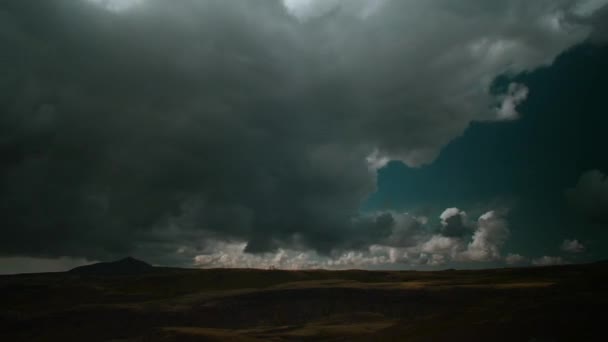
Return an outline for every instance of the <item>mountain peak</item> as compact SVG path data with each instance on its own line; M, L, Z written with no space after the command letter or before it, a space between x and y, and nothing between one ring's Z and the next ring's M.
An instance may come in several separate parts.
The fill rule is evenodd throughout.
M143 261L135 258L131 256L128 256L124 258L113 262L114 263L137 263L142 264L142 263L150 266L150 265Z
M130 256L119 260L111 262L104 262L83 266L77 267L69 271L72 273L98 275L132 275L149 273L155 270L153 266L145 262Z

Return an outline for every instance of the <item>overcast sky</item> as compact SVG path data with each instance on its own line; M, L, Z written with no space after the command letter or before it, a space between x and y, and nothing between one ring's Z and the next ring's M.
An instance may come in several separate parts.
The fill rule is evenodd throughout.
M2 0L0 8L0 273L65 270L76 265L131 255L158 265L198 267L362 268L378 269L469 268L584 262L608 258L608 156L605 151L605 91L608 80L608 0L406 0Z

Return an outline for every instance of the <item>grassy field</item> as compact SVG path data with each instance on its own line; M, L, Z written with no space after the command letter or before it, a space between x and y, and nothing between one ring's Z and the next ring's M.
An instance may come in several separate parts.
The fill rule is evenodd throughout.
M148 274L132 275L105 275L62 273L0 276L0 341L537 341L607 341L603 328L608 322L608 263L581 265L473 271L407 272L371 271L297 271L234 269L195 270L157 268Z

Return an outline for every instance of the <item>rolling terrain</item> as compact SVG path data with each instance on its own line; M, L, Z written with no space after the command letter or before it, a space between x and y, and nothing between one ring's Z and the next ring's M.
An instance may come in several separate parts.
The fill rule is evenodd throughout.
M241 269L217 269L201 270L152 267L140 261L129 258L116 262L87 266L63 273L32 274L0 276L2 303L0 307L0 341L338 341L605 341L604 327L608 321L608 263L528 268L424 272L410 271L336 271L314 270L296 271Z

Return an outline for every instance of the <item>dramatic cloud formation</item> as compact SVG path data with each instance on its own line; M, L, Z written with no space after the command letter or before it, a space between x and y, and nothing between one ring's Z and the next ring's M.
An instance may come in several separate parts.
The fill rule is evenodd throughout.
M247 242L232 242L210 241L202 253L194 257L196 265L207 268L218 267L240 267L297 269L316 268L338 269L359 268L373 268L407 266L441 266L453 262L482 262L501 261L500 250L508 237L509 231L504 215L492 211L484 214L479 218L476 229L471 240L461 237L448 237L436 234L426 227L427 221L416 218L406 213L401 214L392 212L391 216L396 218L393 231L389 237L365 248L335 251L325 256L313 251L298 249L280 248L276 251L254 254L246 252ZM510 264L524 261L523 257L516 255L509 255L505 261ZM453 208L443 211L442 220L449 212L463 213ZM179 252L186 253L186 249Z
M0 159L0 214L3 219L0 255L69 256L100 260L133 253L158 263L185 263L197 254L197 264L249 264L233 254L246 253L253 260L271 254L304 252L331 260L375 258L379 247L390 262L406 259L416 263L441 263L447 260L496 260L509 231L503 218L494 211L479 218L470 243L466 242L467 223L461 214L442 217L442 234L430 237L420 232L424 219L387 212L368 214L359 212L362 202L375 190L376 170L390 160L400 160L413 167L432 162L444 145L461 134L471 121L513 119L528 94L526 85L514 84L500 93L491 86L498 75L517 73L550 64L557 55L592 34L594 6L577 15L585 1L570 0L508 1L293 1L207 0L106 2L63 0L34 1L4 0L0 5L0 42L3 52L0 67ZM202 256L213 241L219 248L213 259Z
M464 255L471 260L478 261L486 261L501 259L500 248L506 241L510 233L507 222L502 215L495 211L491 211L482 215L478 221L478 227Z

